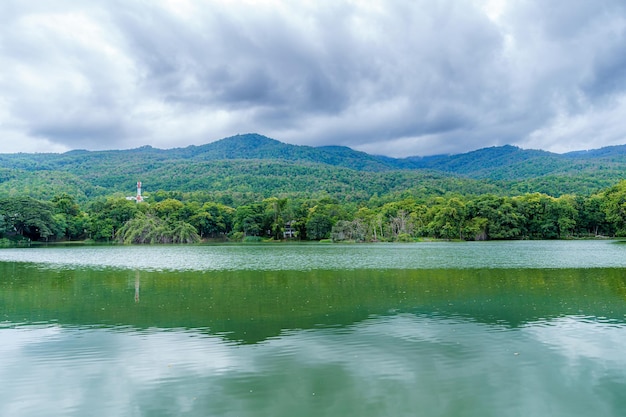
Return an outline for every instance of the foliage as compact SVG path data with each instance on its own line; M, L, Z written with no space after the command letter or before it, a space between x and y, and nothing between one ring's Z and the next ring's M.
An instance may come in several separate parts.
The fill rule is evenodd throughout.
M145 214L141 213L124 224L117 232L117 236L120 242L125 244L188 243L196 243L200 241L200 237L193 226L183 221L176 221L170 224L152 214Z
M259 202L251 205L245 205L238 207L235 213L234 224L233 230L243 232L244 237L247 236L257 236L263 233L265 223L264 225L263 206Z
M33 240L44 240L90 238L99 241L115 240L124 243L192 243L211 238L257 241L264 239L280 240L294 235L299 239L365 242L370 241L411 241L423 238L474 240L523 239L557 239L594 236L626 236L626 180L615 186L588 197L568 195L553 197L539 192L510 197L487 194L472 196L454 195L438 196L425 199L407 196L395 201L386 196L357 204L329 197L313 198L272 197L234 207L211 201L181 200L169 197L153 202L137 203L117 196L94 200L84 212L69 195L61 194L48 202L26 197L0 199L0 236L22 235Z
M0 237L50 241L87 239L133 243L195 242L203 239L276 240L286 239L349 241L411 241L421 238L476 240L515 239L558 239L593 236L626 236L626 182L619 182L626 166L626 147L560 155L539 151L528 151L509 146L489 148L459 155L397 159L373 156L342 147L311 148L289 145L258 135L242 135L205 145L165 151L148 147L125 151L75 151L62 154L0 154ZM139 178L148 186L143 204L128 200Z
M617 236L626 236L626 181L623 181L618 184L605 191L602 195L601 207L603 208L606 218L607 223L611 225Z
M63 193L52 198L52 202L55 209L55 219L58 225L58 238L72 240L85 238L88 224L88 218L81 210L79 206L75 201L74 198L66 193Z
M324 214L317 213L312 215L310 219L306 223L307 235L309 239L313 240L317 240L329 238L332 227L332 222L329 216Z
M54 216L54 209L51 203L43 201L37 200L31 197L17 197L0 199L0 220L4 223L0 227L0 231L4 230L5 234L10 233L14 233L33 240L46 239L54 236L57 232L59 227L58 223Z
M626 168L626 148L616 147L603 151L560 155L540 151L524 150L510 146L488 148L458 155L397 159L370 155L343 147L312 147L288 145L256 134L237 136L208 144L179 149L161 150L148 147L122 151L74 151L61 154L0 154L0 197L29 195L34 198L49 200L61 194L71 195L78 204L85 204L97 198L117 195L121 197L131 194L138 179L149 185L156 203L170 197L182 201L184 193L211 193L227 199L212 201L236 207L247 202L228 199L234 196L248 197L247 204L269 198L296 198L329 196L360 202L375 196L391 196L396 201L407 195L426 197L456 193L464 195L492 194L509 196L538 192L556 197L566 194L591 195L614 185L621 179Z
M107 240L115 240L118 230L125 224L136 216L140 210L140 205L123 198L109 197L108 198L95 200L88 206L89 220L88 231L89 237L97 241Z

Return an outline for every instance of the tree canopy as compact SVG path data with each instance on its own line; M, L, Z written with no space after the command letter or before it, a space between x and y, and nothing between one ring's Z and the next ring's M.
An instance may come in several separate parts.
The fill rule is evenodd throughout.
M565 195L554 197L540 193L529 193L513 196L502 196L493 194L465 195L450 193L439 196L420 197L407 194L396 198L392 195L374 196L367 201L357 202L347 198L342 201L334 197L306 198L297 196L248 199L242 204L226 205L219 201L237 201L240 197L221 195L216 199L213 194L155 192L156 198L139 203L115 196L95 199L82 207L68 194L60 194L48 201L25 196L0 198L0 237L18 236L36 241L88 239L126 243L192 243L207 239L241 239L248 238L316 240L329 239L336 241L410 241L422 238L472 240L529 239L560 239L578 237L608 236L617 237L626 236L626 180L590 196Z

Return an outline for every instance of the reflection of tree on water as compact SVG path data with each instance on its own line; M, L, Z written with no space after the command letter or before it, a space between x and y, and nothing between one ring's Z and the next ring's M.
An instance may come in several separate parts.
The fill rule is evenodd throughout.
M136 270L135 273L135 301L136 303L139 302L139 298L140 282L140 274L138 270Z
M374 315L383 316L409 314L428 316L463 318L490 325L520 327L536 321L548 322L568 314L602 317L620 325L626 324L626 278L622 268L544 269L469 269L453 270L439 269L383 270L373 269L296 271L290 270L266 271L253 270L221 271L157 271L138 269L35 270L28 264L0 262L0 308L3 321L10 322L52 320L65 325L90 326L94 324L132 326L138 328L200 328L237 342L256 343L278 335L289 329L309 329L321 326L352 326ZM130 308L129 299L133 288L135 308ZM149 291L139 306L140 291Z

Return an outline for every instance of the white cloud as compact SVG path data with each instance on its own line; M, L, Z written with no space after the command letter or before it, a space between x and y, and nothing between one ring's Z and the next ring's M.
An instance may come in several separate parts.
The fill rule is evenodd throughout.
M575 114L560 113L543 127L531 133L523 143L526 148L539 148L560 153L572 151L598 148L603 146L620 145L626 143L626 132L623 128L622 121L626 112L626 94L613 101L611 105L603 106L599 108L591 108L587 111Z
M588 148L590 141L586 128L610 121L614 124L594 137L593 147L624 141L626 123L615 119L614 105L626 94L626 77L621 69L626 62L626 8L620 0L550 2L513 0L437 1L254 1L250 0L158 1L98 1L77 3L67 0L33 3L7 0L0 5L0 64L4 70L0 76L0 151L129 148L148 144L165 148L204 143L237 133L258 132L289 143L346 145L371 152L399 156L455 152L508 143L553 150Z

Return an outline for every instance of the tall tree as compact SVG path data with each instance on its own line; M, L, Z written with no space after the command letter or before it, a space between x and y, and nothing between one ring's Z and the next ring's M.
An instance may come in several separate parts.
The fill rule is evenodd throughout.
M328 215L324 214L315 213L310 217L306 223L307 235L310 240L318 240L328 238L330 237L330 234L333 224L331 219Z
M602 205L605 213L607 222L611 225L614 231L617 236L626 236L626 180L625 180L603 192L603 198L604 200Z
M54 216L54 208L52 204L48 202L38 200L31 197L16 197L0 199L0 214L4 221L4 229L8 232L12 231L17 234L33 240L47 239L54 236L58 229L58 224Z
M100 199L93 202L88 208L89 214L89 225L88 229L91 236L94 240L115 240L118 230L128 221L135 217L136 214L148 208L147 204L139 204L122 198L110 197L104 200Z
M72 196L66 193L62 193L54 197L52 200L56 212L55 217L59 226L60 237L68 239L78 239L84 237L87 224L87 219L84 213L82 212Z

